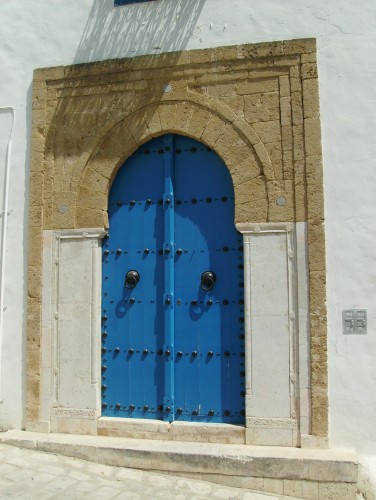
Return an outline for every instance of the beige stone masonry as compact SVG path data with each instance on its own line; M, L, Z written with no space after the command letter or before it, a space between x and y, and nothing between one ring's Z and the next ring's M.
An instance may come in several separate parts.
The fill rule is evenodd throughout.
M235 222L252 223L277 222L308 222L310 313L311 341L311 416L312 434L326 437L328 429L324 219L320 124L315 40L307 39L225 47L145 56L135 58L36 70L34 74L32 143L29 224L27 419L32 422L40 418L40 377L42 231L48 229L93 228L108 227L107 202L110 186L119 168L138 147L152 138L167 133L183 134L202 142L215 151L225 162L232 176L235 192Z

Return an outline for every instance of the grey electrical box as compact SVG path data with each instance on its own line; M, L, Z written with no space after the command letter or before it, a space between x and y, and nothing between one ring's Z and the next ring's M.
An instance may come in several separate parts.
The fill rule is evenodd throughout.
M346 309L348 310L343 310L342 314L343 334L367 334L367 311L364 309Z

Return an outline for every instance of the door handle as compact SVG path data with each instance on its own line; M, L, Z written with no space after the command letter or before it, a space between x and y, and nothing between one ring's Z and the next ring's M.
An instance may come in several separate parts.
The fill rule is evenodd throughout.
M214 272L210 271L205 271L201 276L201 286L203 290L208 291L209 291L213 289L216 282L216 276Z
M131 289L135 288L138 283L140 279L140 277L139 273L135 270L130 270L126 273L125 280L125 284L126 288Z

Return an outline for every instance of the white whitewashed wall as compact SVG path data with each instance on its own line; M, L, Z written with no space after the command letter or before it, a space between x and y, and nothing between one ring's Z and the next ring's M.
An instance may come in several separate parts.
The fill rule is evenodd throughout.
M375 453L376 435L375 417L376 397L376 336L375 315L376 293L375 237L374 227L376 205L374 201L376 144L375 138L376 96L374 85L376 73L376 3L372 0L329 2L325 0L265 0L257 2L246 0L166 0L114 8L112 0L17 0L1 0L0 5L0 58L1 64L0 107L15 107L16 115L12 138L7 237L7 250L5 256L4 304L2 312L0 391L0 426L22 427L25 402L25 273L27 250L27 216L31 110L31 84L33 68L76 63L167 51L315 36L317 40L324 157L329 327L330 441L332 446L355 447L364 455ZM342 335L341 312L347 308L365 308L368 312L368 334L361 336ZM4 196L5 150L11 128L9 112L0 112L0 203Z

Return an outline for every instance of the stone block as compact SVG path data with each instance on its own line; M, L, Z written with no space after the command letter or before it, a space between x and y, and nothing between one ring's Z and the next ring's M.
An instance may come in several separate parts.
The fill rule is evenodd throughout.
M291 125L292 120L291 113L291 104L290 97L281 97L280 99L280 103L281 123L282 127Z
M316 63L303 63L301 67L302 75L302 79L317 78L318 74L317 73L317 67Z
M280 120L280 112L279 97L277 92L271 93L244 95L244 114L245 118L248 123L268 122Z
M305 142L305 150L307 156L321 156L321 136L320 123L319 118L308 118L304 120Z
M312 38L308 38L304 39L299 39L284 41L283 44L283 50L284 54L307 54L316 52L316 39Z
M325 267L325 233L323 224L319 223L320 224L309 224L308 239L309 237L309 265L310 271L322 271Z
M263 78L255 80L248 80L244 82L241 82L236 85L237 93L239 95L264 94L263 93L277 92L279 88L278 78Z
M42 273L41 266L33 266L29 265L28 270L28 296L33 299L40 301L42 294Z
M221 135L224 134L226 126L225 122L215 114L211 114L209 119L202 133L201 138L203 142L211 147L213 147Z
M302 498L309 500L319 500L319 484L318 482L308 481L302 481Z
M108 227L108 220L105 212L101 210L86 209L79 207L78 208L76 219L76 227L81 228L81 227L88 228Z
M73 228L75 225L75 218L76 206L75 193L71 192L57 192L59 193L54 193L53 222L55 229L64 229Z
M279 77L279 89L280 97L289 97L290 95L290 86L289 75L284 75Z
M268 209L266 198L266 186L264 176L259 176L240 185L236 191L235 195L236 199L235 214L235 222L259 222L266 221Z
M281 142L281 136L280 119L273 121L261 122L253 123L252 127L256 132L260 138L263 143L270 143L275 144Z
M283 493L284 495L298 498L302 498L302 481L298 481L294 480L284 479L283 482Z
M303 82L303 99L304 107L303 105L304 114L304 118L318 118L320 114L319 105L319 96L318 79L304 79Z
M315 316L326 316L326 279L325 268L319 271L310 271L310 309L311 313ZM323 257L324 259L324 252Z
M327 500L355 500L356 496L356 486L355 484L324 482L319 482L319 498Z
M284 482L282 479L268 478L264 477L264 485L263 490L267 493L272 493L281 494L281 496L284 492Z

